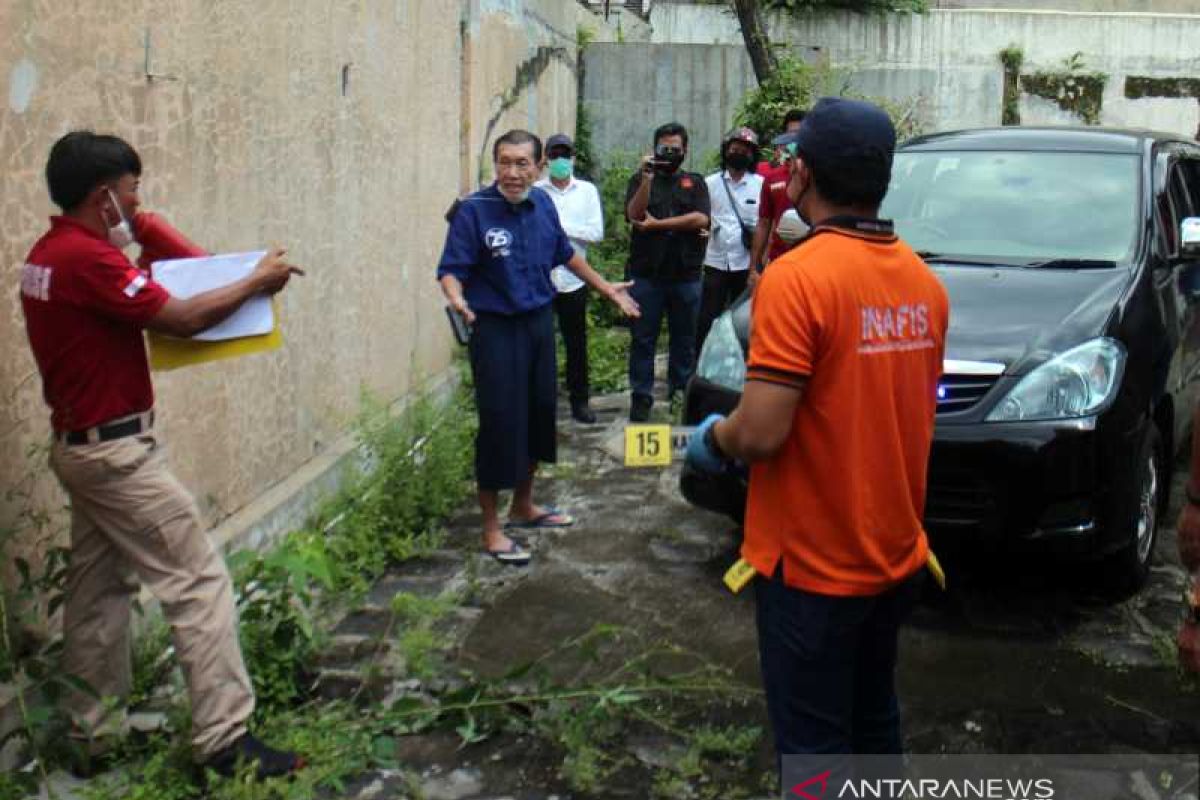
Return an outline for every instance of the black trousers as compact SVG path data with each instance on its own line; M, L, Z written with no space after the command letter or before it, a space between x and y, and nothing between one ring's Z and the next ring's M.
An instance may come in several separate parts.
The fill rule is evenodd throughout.
M554 463L556 459L556 358L552 312L548 305L515 316L478 312L469 346L479 423L476 445L476 476L479 489L492 491L512 489L529 477L530 468L536 463Z
M705 265L704 270L701 302L697 326L696 349L697 354L701 351L705 340L714 321L740 296L747 286L749 274L749 270L733 271L724 271Z
M587 333L587 308L589 289L585 286L571 292L557 294L554 303L559 329L564 342L566 367L566 380L570 401L574 405L588 402L590 396Z

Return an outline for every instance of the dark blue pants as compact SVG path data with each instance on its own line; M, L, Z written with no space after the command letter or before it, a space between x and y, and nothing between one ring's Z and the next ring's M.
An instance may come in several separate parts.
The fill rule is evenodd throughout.
M587 404L590 395L587 326L587 309L589 290L586 286L571 292L556 294L554 305L560 333L563 339L566 364L566 380L571 404Z
M486 313L477 313L469 348L479 420L475 460L478 489L493 491L511 489L528 478L532 467L538 462L553 463L556 459L556 361L553 307L549 304L539 309L514 316Z
M664 312L667 317L669 341L668 385L671 392L684 390L695 369L695 338L701 295L701 281L697 279L682 281L674 281L649 278L635 278L629 293L642 309L640 318L633 320L629 367L629 376L632 394L652 397L654 381L654 362L658 337Z
M756 583L757 619L761 665L766 699L778 754L897 754L902 752L899 706L894 683L899 626L912 610L920 590L922 571L880 596L838 597L815 594L786 586L779 571L773 579L760 578Z

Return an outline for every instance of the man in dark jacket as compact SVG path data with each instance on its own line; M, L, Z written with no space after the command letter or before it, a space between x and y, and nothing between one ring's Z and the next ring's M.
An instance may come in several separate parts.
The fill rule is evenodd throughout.
M626 214L633 227L629 260L629 273L634 285L629 292L641 310L641 317L633 322L629 370L632 391L630 421L647 422L653 404L654 360L663 313L667 316L670 341L668 376L669 395L683 391L695 367L695 339L701 295L701 271L706 249L705 233L710 224L710 198L704 178L698 174L679 171L687 153L688 133L680 123L667 123L654 132L654 153L643 160L641 171L633 176L628 186Z

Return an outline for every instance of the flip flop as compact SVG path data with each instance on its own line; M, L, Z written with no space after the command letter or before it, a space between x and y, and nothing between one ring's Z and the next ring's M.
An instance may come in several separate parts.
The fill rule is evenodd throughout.
M505 529L550 529L572 527L575 523L575 519L569 515L555 508L548 507L543 513L532 519L526 520L510 520L504 525ZM558 516L562 521L551 521Z
M517 566L524 566L530 563L531 559L531 554L523 549L519 543L512 542L508 548L500 550L489 550L485 549L484 552L498 562L506 565Z

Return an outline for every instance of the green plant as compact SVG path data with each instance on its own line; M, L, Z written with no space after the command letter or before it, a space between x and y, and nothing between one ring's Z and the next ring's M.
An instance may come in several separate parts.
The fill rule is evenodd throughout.
M758 87L748 91L739 104L734 121L736 125L748 126L759 134L761 140L766 141L780 132L785 114L793 108L808 109L818 97L828 94L844 94L849 88L845 75L824 64L811 65L792 57L782 57L772 75Z
M999 52L999 57L1004 69L1003 106L1002 111L1002 124L1008 126L1020 124L1020 75L1024 60L1024 52L1017 44L1011 44Z
M899 141L920 134L924 129L922 110L923 98L919 95L903 101L864 96L852 89L852 70L834 68L825 63L810 65L796 58L781 58L778 67L769 79L757 88L751 90L742 98L735 116L735 124L748 126L757 132L763 141L767 141L780 131L784 117L790 109L809 109L818 97L831 95L851 97L869 100L884 109L893 120ZM763 147L763 158L771 157L770 145Z
M1077 52L1065 59L1060 70L1040 71L1020 76L1020 88L1030 94L1052 101L1061 109L1077 116L1084 124L1097 125L1100 121L1103 104L1103 93L1109 77L1103 73L1087 70L1083 53Z
M309 537L288 537L278 549L266 554L240 550L229 559L240 590L240 635L244 657L249 665L257 700L256 713L261 716L285 707L305 693L306 667L319 644L318 633L312 622L317 584L327 589L334 587L332 567L320 541Z

